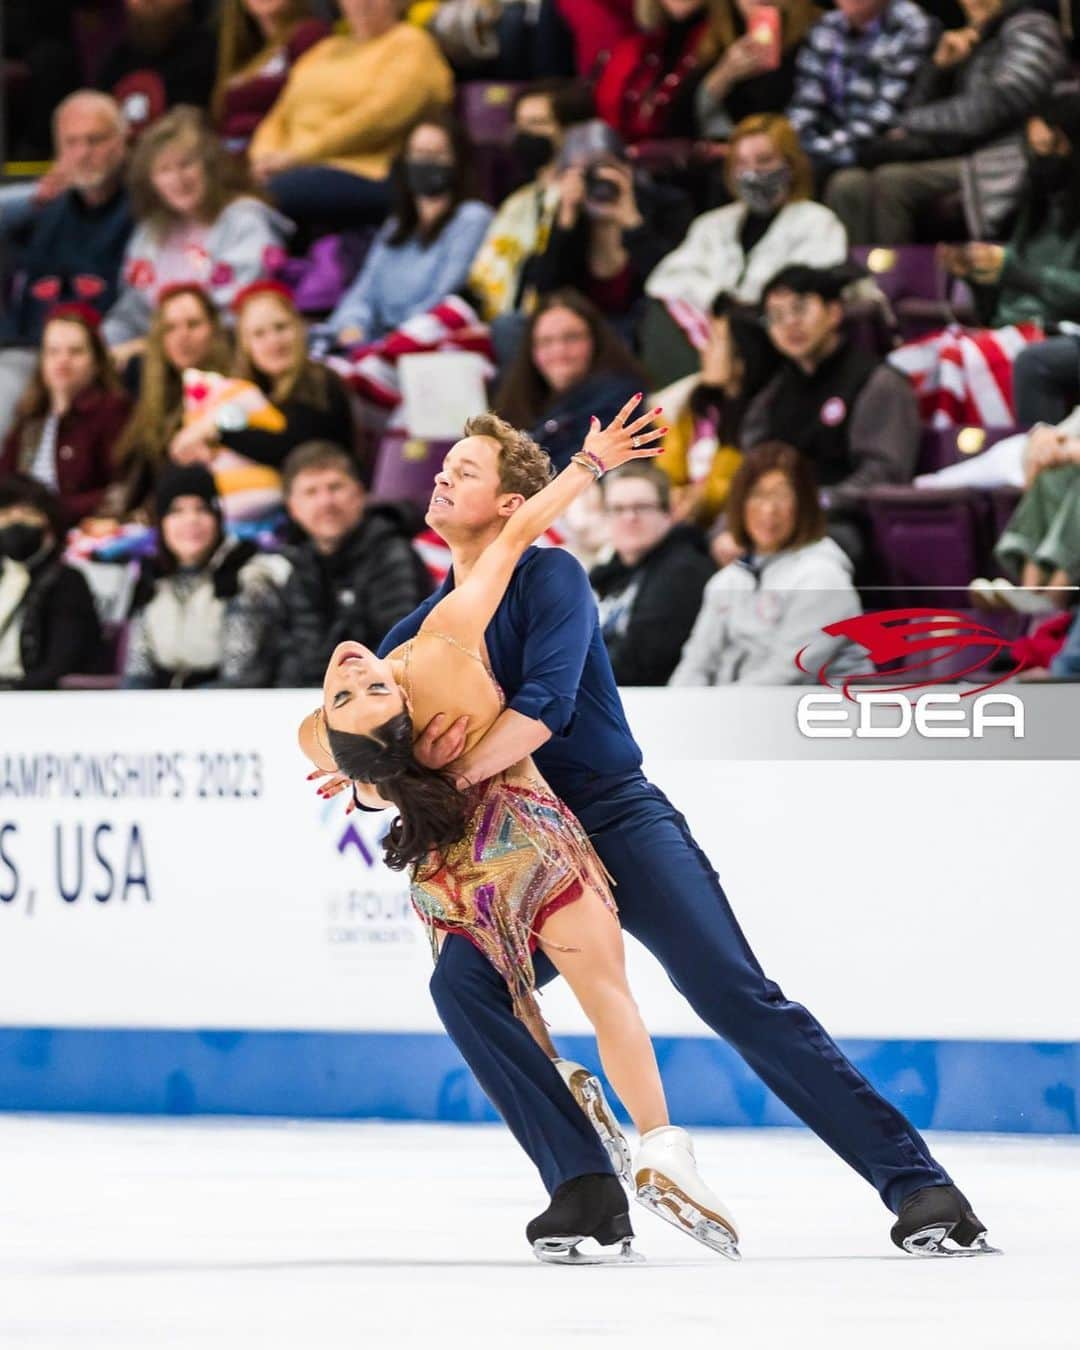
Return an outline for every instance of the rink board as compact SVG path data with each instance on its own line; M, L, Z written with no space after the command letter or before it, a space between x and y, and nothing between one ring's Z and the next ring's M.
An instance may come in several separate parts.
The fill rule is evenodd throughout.
M456 1121L492 1119L491 1109L440 1028L425 987L432 958L401 881L378 862L385 816L344 816L341 803L315 799L292 730L316 696L301 691L248 693L11 695L0 701L0 1109L359 1116ZM860 1067L923 1127L1076 1133L1080 1022L1075 976L1080 920L1068 846L1075 827L1076 761L1063 733L1066 689L1026 693L1028 742L914 742L800 742L794 732L794 691L631 691L627 706L652 776L682 809L715 865L763 967L790 995L811 1007ZM629 943L632 985L655 1036L674 1113L691 1124L790 1124L791 1117L734 1055L705 1029L645 951ZM543 1011L564 1048L595 1064L584 1020L563 988L546 992Z

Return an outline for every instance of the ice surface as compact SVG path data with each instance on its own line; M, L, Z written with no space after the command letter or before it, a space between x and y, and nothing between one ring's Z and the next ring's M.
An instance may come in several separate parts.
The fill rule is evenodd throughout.
M889 1217L873 1192L810 1135L800 1131L702 1131L696 1136L702 1169L742 1223L744 1262L732 1265L633 1206L643 1267L567 1269L538 1265L524 1244L523 1224L546 1203L535 1174L502 1128L382 1124L0 1116L0 1346L53 1350L286 1350L392 1350L420 1345L435 1350L576 1346L797 1350L819 1346L845 1350L970 1346L980 1350L1078 1350L1080 1333L1080 1140L936 1135L933 1149L970 1196L1004 1257L935 1261L904 1257L888 1242Z

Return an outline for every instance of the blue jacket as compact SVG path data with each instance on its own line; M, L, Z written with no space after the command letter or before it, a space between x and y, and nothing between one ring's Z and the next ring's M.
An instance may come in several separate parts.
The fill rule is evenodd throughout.
M640 771L642 756L628 725L599 627L596 608L586 574L576 559L562 549L530 547L518 564L503 599L484 637L492 669L506 696L508 708L545 724L553 735L534 755L535 761L554 791L571 807L590 798L597 784ZM410 615L395 626L379 646L383 656L415 635L429 610L454 587L452 570L441 588Z
M133 228L126 191L118 189L111 199L100 207L89 207L77 191L69 189L39 211L25 253L13 305L1 322L0 337L10 343L37 347L48 310L57 303L82 301L104 315L117 299L124 252Z

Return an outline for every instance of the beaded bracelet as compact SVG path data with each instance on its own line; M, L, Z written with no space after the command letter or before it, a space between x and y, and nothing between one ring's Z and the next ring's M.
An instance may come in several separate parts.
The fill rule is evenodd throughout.
M592 472L596 480L600 479L606 470L603 463L597 455L590 451L583 449L571 456L571 462L588 469Z

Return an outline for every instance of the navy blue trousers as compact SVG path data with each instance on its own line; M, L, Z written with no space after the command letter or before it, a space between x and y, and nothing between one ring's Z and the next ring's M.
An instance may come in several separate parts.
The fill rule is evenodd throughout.
M919 1188L950 1181L914 1127L867 1082L805 1008L787 999L777 985L766 978L735 919L713 867L692 837L686 822L660 790L636 774L572 804L613 879L622 925L650 950L700 1017L740 1053L767 1086L847 1163L876 1188L885 1204L896 1213L905 1197ZM467 939L453 935L446 940L429 986L441 1019L490 1100L537 1167L549 1192L573 1176L612 1170L597 1137L555 1069L514 1014L505 983L491 964ZM554 966L538 951L536 961L538 983L555 977Z

